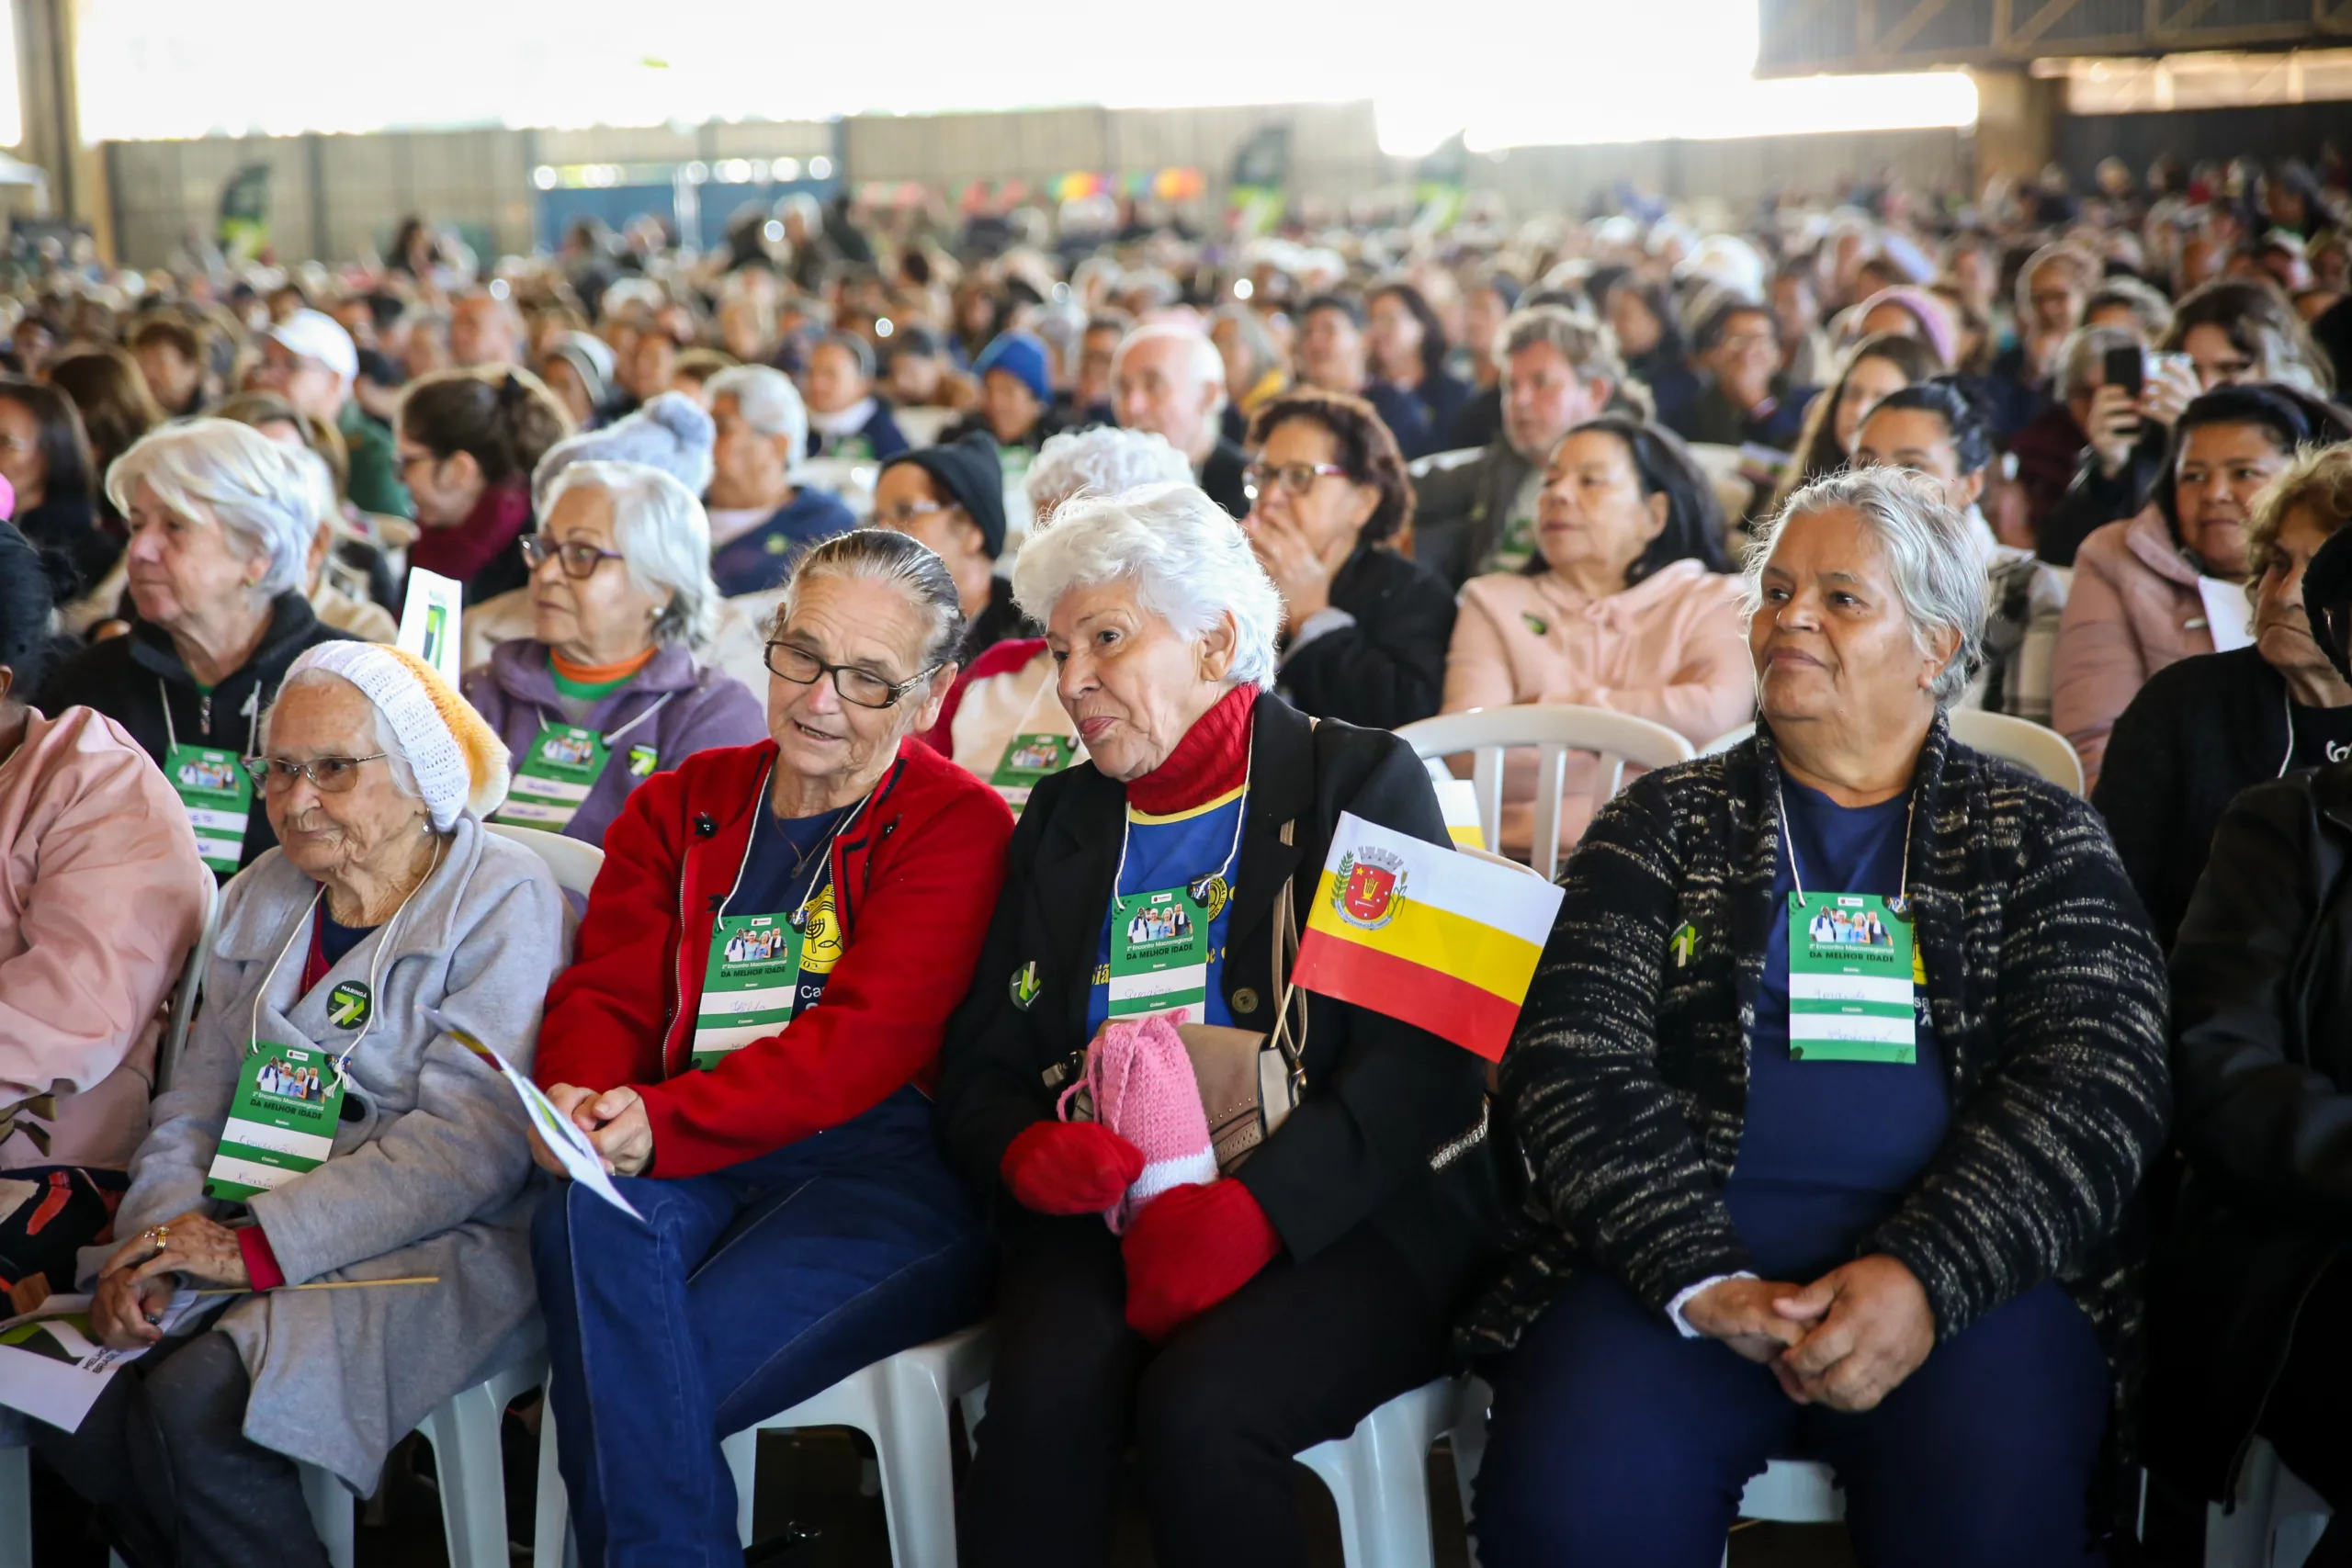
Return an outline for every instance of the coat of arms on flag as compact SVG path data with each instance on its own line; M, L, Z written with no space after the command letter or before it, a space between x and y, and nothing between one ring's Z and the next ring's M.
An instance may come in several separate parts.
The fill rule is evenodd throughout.
M1333 908L1348 922L1367 931L1380 930L1395 919L1406 893L1406 863L1401 855L1378 845L1361 845L1342 852L1332 879L1330 897Z

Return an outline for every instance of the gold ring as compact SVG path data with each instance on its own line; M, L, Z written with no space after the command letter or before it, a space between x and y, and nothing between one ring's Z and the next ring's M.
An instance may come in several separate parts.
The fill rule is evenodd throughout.
M169 1243L169 1226L153 1226L142 1234L141 1239L149 1243L159 1252L167 1249Z

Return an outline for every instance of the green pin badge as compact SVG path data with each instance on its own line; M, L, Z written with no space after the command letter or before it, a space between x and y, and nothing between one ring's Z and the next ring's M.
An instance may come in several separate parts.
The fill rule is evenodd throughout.
M1032 1006L1042 989L1038 977L1036 962L1033 960L1026 963L1012 976L1009 987L1010 997L1015 1007L1026 1012Z
M1678 968L1687 967L1694 954L1697 932L1693 924L1685 921L1675 932L1670 940L1669 947Z
M370 1010L370 997L367 985L356 982L345 982L336 986L330 993L327 1004L330 1021L342 1029L356 1029L367 1021Z
M658 766L658 752L655 747L648 745L632 745L628 750L627 763L629 773L639 779L650 777Z
M1538 637L1548 635L1548 623L1542 618L1531 613L1522 612L1522 620L1530 631Z

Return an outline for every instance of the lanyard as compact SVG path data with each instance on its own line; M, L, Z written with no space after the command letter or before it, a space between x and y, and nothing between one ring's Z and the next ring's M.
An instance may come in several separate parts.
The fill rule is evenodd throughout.
M603 744L609 750L629 732L654 716L673 698L679 694L673 690L663 694L647 710L616 729L600 736ZM544 723L553 725L568 722L548 715L545 706L535 704L542 714Z
M1801 902L1804 897L1798 861L1777 769L1774 779L1776 804L1779 809L1781 840L1787 851L1793 890ZM1904 844L1901 879L1895 903L1889 907L1900 915L1907 906L1907 883L1913 825L1916 820L1917 791L1915 787L1906 808L1905 833Z
M250 695L243 711L249 721L248 743L244 753L249 756L256 753L259 705L259 689L258 684ZM167 739L167 752L177 748L175 729L171 712L168 687L159 676L158 686Z
M1215 876L1229 885L1229 875L1237 858L1247 814L1247 801L1254 759L1254 743L1245 757L1245 775L1232 842L1227 857ZM1132 831L1132 810L1124 818L1121 852L1114 885L1114 902L1125 896L1121 892Z
M759 807L764 806L775 762L772 759L761 779L752 829L733 882L715 916L714 922L726 917L746 868L751 864L752 842L757 834ZM878 778L875 786L850 809L842 815L829 832L820 849L820 863L829 863L831 848L844 829L870 804L880 783ZM799 930L808 909L817 892L813 878L791 918L795 929ZM793 874L795 877L811 862L806 855Z
M382 1009L378 1004L382 967L404 913L417 892L431 880L441 862L445 842L436 835L433 860L425 876L406 895L388 923L369 964L368 1014L350 1044L334 1061L338 1080L344 1079L348 1060L371 1030ZM311 929L322 905L325 890L322 885L302 919L299 920L255 992L249 1021L249 1052L258 1048L258 1016L262 1005L286 956Z

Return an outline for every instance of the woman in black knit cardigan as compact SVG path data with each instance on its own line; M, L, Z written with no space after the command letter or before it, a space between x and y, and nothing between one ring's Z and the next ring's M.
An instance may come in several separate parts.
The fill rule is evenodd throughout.
M1565 874L1566 895L1500 1077L1531 1178L1526 1247L1464 1327L1470 1349L1496 1353L1494 1424L1473 1522L1487 1567L1715 1564L1746 1481L1772 1458L1804 1452L1835 1466L1864 1564L2085 1566L2094 1561L2093 1484L2139 1332L2135 1195L2168 1117L2164 962L2097 814L2059 789L1951 741L1942 715L1979 656L1985 581L1962 520L1916 475L1881 468L1825 479L1795 495L1756 547L1749 576L1761 724L1749 743L1636 780L1600 815Z

